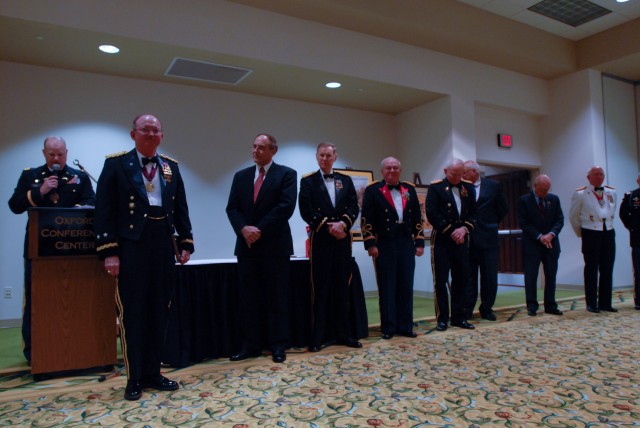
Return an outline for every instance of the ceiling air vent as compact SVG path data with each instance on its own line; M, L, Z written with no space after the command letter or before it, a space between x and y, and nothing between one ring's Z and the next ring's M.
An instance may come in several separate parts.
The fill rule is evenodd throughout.
M611 11L598 5L586 0L544 0L528 8L528 10L535 12L550 18L575 27L582 25L607 14L611 13Z
M230 84L235 85L241 82L244 78L250 74L253 70L231 66L192 60L183 58L174 58L174 59L164 75L168 76L177 77L223 84Z

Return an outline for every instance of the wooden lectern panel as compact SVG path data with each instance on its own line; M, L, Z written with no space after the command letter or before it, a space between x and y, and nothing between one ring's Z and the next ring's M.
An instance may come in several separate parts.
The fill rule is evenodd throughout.
M111 365L117 363L116 311L115 306L115 280L104 272L103 264L97 256L37 258L32 260L32 373L36 374Z

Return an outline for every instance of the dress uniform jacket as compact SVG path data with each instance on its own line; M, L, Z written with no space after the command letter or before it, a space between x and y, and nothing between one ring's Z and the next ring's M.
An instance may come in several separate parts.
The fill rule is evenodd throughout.
M469 253L470 235L475 228L477 215L475 188L473 184L464 180L459 183L459 193L461 201L460 214L458 211L453 192L453 186L448 179L433 181L429 188L426 200L426 215L433 228L431 237L432 265L434 283L436 314L438 322L446 323L451 319L452 323L460 323L466 320L472 310L470 306L470 295L471 279ZM456 244L451 238L452 232L460 227L466 227L468 233L463 244ZM449 310L448 281L451 273L451 310Z
M97 252L100 259L119 254L119 239L126 239L134 241L139 240L146 224L151 210L137 153L134 149L128 152L123 152L108 156L105 162L97 189L99 196L96 206L95 225ZM163 212L167 217L167 234L177 232L177 243L180 251L185 250L194 253L194 244L184 184L176 161L164 155L159 155L158 172L160 176Z
M617 199L614 187L604 186L603 195L603 199L599 201L594 191L594 186L590 185L577 189L572 196L570 212L570 221L575 233L578 237L582 236L581 228L597 231L603 231L603 222L606 226L606 230L614 230L613 221L615 216Z
M352 337L349 315L349 280L351 276L352 255L350 230L359 213L357 195L351 177L334 171L333 184L335 191L335 207L332 203L322 171L318 171L303 176L300 183L299 208L301 216L311 229L310 242L310 255L312 274L312 308L313 312L312 329L310 344L317 347L330 340L344 341ZM337 239L330 234L327 224L333 222L343 222L346 226L345 230L347 237L343 239Z
M621 203L619 212L620 218L624 225L629 230L630 236L630 247L640 247L640 188L630 192L625 193L622 203Z
M36 168L27 168L22 173L13 194L8 203L11 211L17 214L21 214L31 207L58 207L91 206L95 205L95 194L87 173L67 166L57 172L50 171L46 164ZM30 361L31 323L31 262L28 258L28 237L25 233L24 248L25 268L24 293L25 299L23 307L24 311L22 328L25 358ZM58 174L58 188L45 195L41 195L39 190L42 185L43 180L49 176Z
M413 331L413 287L415 264L415 248L425 246L425 238L423 234L423 226L418 198L413 184L406 182L400 183L400 192L403 208L403 219L401 223L391 193L385 181L371 183L365 190L362 205L361 229L365 248L368 249L374 246L378 248L378 257L374 260L379 294L379 302L381 318L381 329L383 334L392 336L397 333L406 335Z

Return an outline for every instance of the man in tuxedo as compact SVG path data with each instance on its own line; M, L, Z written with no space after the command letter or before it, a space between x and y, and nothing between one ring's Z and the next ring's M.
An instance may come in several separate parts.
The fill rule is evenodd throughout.
M632 249L632 259L634 275L634 301L636 310L640 310L640 188L639 188L625 194L621 204L619 214L622 221L625 226L629 231L630 235L630 245ZM636 182L640 185L640 174L638 174Z
M558 236L564 224L564 218L559 199L555 194L548 193L551 188L551 179L546 175L538 175L533 182L533 192L521 196L518 202L517 214L519 225L523 232L523 255L525 279L525 289L527 309L530 316L535 316L539 307L537 296L537 280L540 263L542 263L545 278L544 295L544 312L555 315L562 315L555 300L556 280L560 250L560 244Z
M170 391L178 389L178 383L163 377L160 371L166 326L166 317L175 281L174 273L176 260L183 265L194 251L194 245L184 184L176 161L156 151L163 138L162 124L154 115L144 114L135 118L130 135L135 144L135 149L107 156L98 183L94 225L98 257L103 260L107 273L116 279L116 297L123 354L128 379L124 396L127 400L139 400L144 389Z
M46 164L35 168L26 168L22 173L12 196L8 202L11 211L17 214L21 214L31 207L67 207L91 205L95 205L95 194L88 175L81 171L70 167L66 165L68 151L65 140L60 137L49 136L45 139L43 151ZM22 328L23 346L23 353L27 361L31 362L31 261L28 257L28 237L25 233L24 250L24 295Z
M585 295L588 312L598 313L602 311L617 312L612 306L612 280L616 246L615 241L615 232L613 224L616 210L617 198L615 188L608 186L603 186L605 175L603 168L599 166L593 166L586 175L590 185L577 188L572 197L570 212L570 221L576 235L582 238L582 251L585 265L584 270Z
M288 221L295 209L297 194L297 175L295 170L272 162L278 148L277 141L272 135L260 134L254 138L252 155L255 165L237 172L234 176L226 209L229 220L237 236L235 251L238 261L239 285L239 307L240 329L243 335L241 351L231 356L231 361L238 361L261 355L263 347L270 348L274 362L281 363L286 359L285 349L289 346L290 334L288 309L290 257L293 252L293 245L290 227Z
M333 165L337 158L336 146L330 143L322 143L317 146L316 158L320 169L304 176L300 183L299 208L301 216L311 229L310 248L313 311L312 328L309 351L314 352L319 351L323 343L333 342L355 348L362 347L361 343L353 338L350 327L349 314L349 280L351 275L352 247L350 230L359 212L357 195L351 178L347 175L338 173L333 170Z
M480 274L480 293L481 303L479 309L481 317L494 322L496 318L493 308L496 298L498 286L497 282L499 249L498 240L498 227L508 210L507 203L502 190L502 185L495 181L480 177L480 168L477 162L471 160L464 163L463 179L474 184L475 189L477 216L476 226L471 233L470 244L470 255L471 283L467 317L471 319L478 296L478 269Z
M435 304L438 331L447 330L450 319L451 325L465 329L472 329L476 327L468 322L469 292L471 281L469 258L470 235L475 228L477 213L476 206L475 189L472 183L462 180L465 165L460 159L454 159L444 168L445 178L431 183L426 200L426 215L433 228L431 237L432 267L434 280ZM449 311L448 282L451 273L451 311Z
M382 181L377 181L369 185L365 190L362 205L361 229L363 234L364 245L374 262L379 295L379 302L381 321L382 338L388 340L396 334L413 338L417 336L413 329L413 287L415 264L415 256L423 256L425 243L419 201L413 184L406 182L400 182L401 165L399 160L390 157L383 160L381 164Z

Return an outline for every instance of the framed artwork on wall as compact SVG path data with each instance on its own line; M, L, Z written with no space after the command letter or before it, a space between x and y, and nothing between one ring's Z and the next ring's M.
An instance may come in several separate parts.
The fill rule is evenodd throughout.
M426 199L428 191L429 185L416 184L415 188L418 198L420 205L421 216L423 225L423 233L426 238L430 240L432 229L432 227L428 221L426 215Z
M361 211L364 192L369 184L373 182L373 172L369 170L341 169L334 169L334 171L350 176L354 184L358 200L358 205ZM361 241L363 240L360 221L360 212L354 224L351 229L351 232L353 241Z

